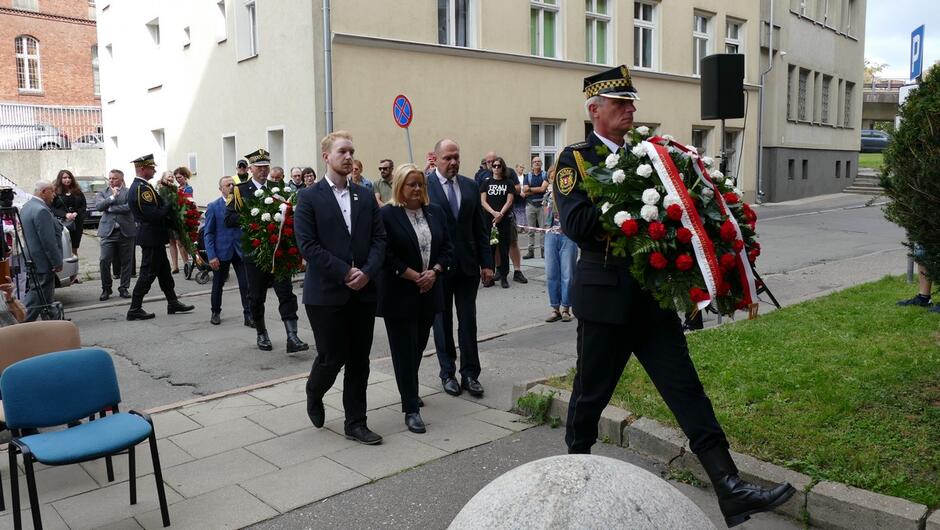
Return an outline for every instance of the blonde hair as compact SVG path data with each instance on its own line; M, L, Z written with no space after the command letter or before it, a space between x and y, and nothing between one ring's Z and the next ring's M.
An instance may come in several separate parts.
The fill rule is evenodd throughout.
M330 133L323 138L320 143L322 153L328 153L337 139L345 139L351 142L353 141L352 135L347 130L341 130Z
M430 201L427 188L427 179L423 172L413 164L409 163L399 165L393 172L392 181L392 190L391 197L388 203L397 206L403 207L406 201L402 199L405 181L413 174L418 174L422 181L422 186L421 195L422 205L428 205Z

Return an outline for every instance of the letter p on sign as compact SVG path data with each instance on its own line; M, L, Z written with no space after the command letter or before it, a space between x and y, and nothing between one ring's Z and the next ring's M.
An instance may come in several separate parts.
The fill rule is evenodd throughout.
M920 26L911 33L911 48L910 71L910 79L915 79L922 75L923 57L924 24Z

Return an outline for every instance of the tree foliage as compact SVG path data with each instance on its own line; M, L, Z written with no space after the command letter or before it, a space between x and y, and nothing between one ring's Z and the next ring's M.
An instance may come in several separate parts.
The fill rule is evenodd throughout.
M940 68L934 67L928 71L919 87L911 92L899 111L901 122L884 154L884 173L882 184L891 200L885 209L886 217L906 230L910 247L919 246L925 251L923 257L918 258L918 262L927 268L927 275L935 281L940 281Z

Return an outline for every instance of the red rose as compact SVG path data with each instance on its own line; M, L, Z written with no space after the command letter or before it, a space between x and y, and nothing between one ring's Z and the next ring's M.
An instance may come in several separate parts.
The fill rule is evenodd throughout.
M286 238L287 237L293 236L293 229L289 227L285 227L283 230L283 234Z
M179 197L177 203L178 201L178 205L182 206L183 205L187 202L186 201L183 197Z
M757 214L747 203L743 203L743 207L742 207L745 218L749 223L754 223L757 219Z
M677 204L671 204L666 210L666 214L668 218L674 221L680 221L682 217L682 207Z
M720 231L720 236L723 240L728 241L733 241L737 237L737 233L734 225L730 219L724 222L721 226Z
M274 257L277 258L281 258L284 254L283 250L281 249L277 249L274 254Z
M676 238L680 243L687 244L691 242L693 235L691 231L684 227L681 227L677 229Z
M256 248L261 246L262 242L258 239L253 239L252 242L252 246Z
M689 294L691 301L696 304L700 302L706 301L710 299L709 293L700 288L696 287L690 289Z
M292 216L288 215L285 219L284 223L285 223L286 226L293 226L294 224L294 222Z
M665 226L660 222L656 221L649 224L648 233L651 239L655 240L659 240L666 236L666 230Z
M249 229L252 231L258 230L261 227L256 223L252 223L249 225Z
M725 271L731 270L736 267L736 260L735 256L731 253L726 253L721 255L719 259L721 269Z
M744 243L741 239L736 239L732 244L732 248L733 248L735 252L740 252L744 247Z
M638 225L636 221L631 219L624 222L620 227L621 232L627 237L631 237L635 235L638 231Z
M759 255L759 251L752 249L747 253L748 257L749 260L752 264L756 262L756 260Z
M676 268L680 271L686 271L690 269L694 264L694 259L688 254L682 254L676 258L675 262Z
M288 254L292 256L294 256L298 254L298 252L299 252L297 247L292 247L288 249Z
M751 246L752 250L755 250L757 255L759 256L761 252L761 248L762 248L759 242L755 241L753 242L752 242L750 246Z
M730 290L730 285L725 281L719 278L716 288L716 296L723 296L727 294Z
M270 233L272 233L276 231L277 231L278 226L273 223L269 223L267 226L267 231Z
M733 192L727 192L723 194L724 201L730 205L736 204L739 202L739 198L737 194Z
M276 244L278 240L278 235L276 234L271 234L269 238L269 242L273 244Z
M668 260L662 253L658 252L653 252L649 257L649 262L650 266L657 270L661 270L665 268L668 264Z

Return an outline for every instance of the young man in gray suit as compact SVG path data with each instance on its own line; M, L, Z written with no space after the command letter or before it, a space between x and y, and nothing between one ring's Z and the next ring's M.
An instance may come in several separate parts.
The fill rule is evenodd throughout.
M125 185L123 172L115 168L109 172L109 187L97 194L95 206L98 211L103 212L99 225L97 234L100 238L100 258L99 263L102 286L101 301L107 300L112 295L112 277L110 273L115 256L120 264L120 282L118 291L121 298L130 298L129 289L137 229L127 201L128 190Z
M20 210L20 215L24 237L29 254L27 258L33 262L35 274L28 275L28 291L24 300L27 309L26 322L35 321L40 315L45 305L53 303L56 272L62 271L63 258L61 237L63 226L56 219L50 207L55 197L55 192L52 184L46 181L37 181L34 188L34 197L27 201Z

